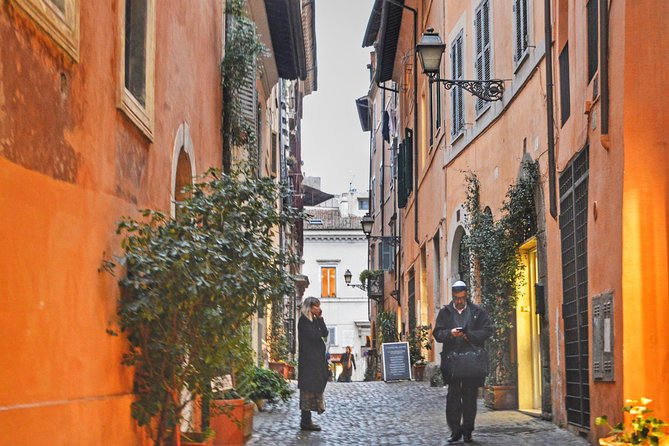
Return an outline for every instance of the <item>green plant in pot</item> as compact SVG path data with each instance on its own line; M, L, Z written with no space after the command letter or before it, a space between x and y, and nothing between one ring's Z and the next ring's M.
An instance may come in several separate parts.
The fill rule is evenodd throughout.
M292 209L280 211L274 205L287 191L270 179L258 178L246 171L225 174L211 169L201 181L189 188L189 197L178 205L178 220L154 210L144 210L140 219L124 218L117 227L122 237L123 254L116 263L125 267L117 313L120 329L127 337L129 348L123 359L123 364L134 367L136 399L132 404L132 416L147 430L155 445L162 445L175 436L175 428L181 420L184 407L197 396L210 397L210 381L230 368L230 360L239 332L256 309L279 297L293 292L293 284L288 267L295 259L274 247L273 228L302 217ZM188 397L182 398L184 388L188 391Z
M518 285L522 280L523 265L520 259L518 249L525 240L536 232L536 220L534 206L534 193L538 178L538 168L536 162L524 162L520 179L508 189L501 211L499 219L495 220L489 209L482 209L480 201L480 184L475 174L469 173L466 178L466 203L468 235L463 239L469 251L478 274L477 286L481 296L481 303L490 316L494 332L486 345L489 357L490 373L486 381L485 399L487 405L496 408L514 408L517 404L516 366L511 359L511 335L514 329L515 312L518 295Z
M422 381L425 367L427 362L423 354L423 350L431 350L432 347L430 334L431 326L427 325L422 326L418 326L409 332L408 338L410 358L410 361L413 367L415 381Z
M238 390L247 398L255 402L259 410L262 410L263 404L259 401L264 401L270 404L273 404L279 401L287 402L294 392L289 383L285 378L273 370L255 366L246 370L239 378Z

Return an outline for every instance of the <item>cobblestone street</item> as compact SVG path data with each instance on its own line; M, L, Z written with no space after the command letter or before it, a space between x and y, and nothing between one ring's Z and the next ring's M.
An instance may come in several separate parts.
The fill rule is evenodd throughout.
M355 382L351 383L329 383L326 389L326 412L319 416L314 414L314 421L323 427L323 432L303 432L299 430L298 397L296 393L291 401L268 408L265 412L256 414L254 422L254 434L246 445L444 445L449 434L444 420L446 388L431 388L425 383L405 382L388 384L381 382ZM536 445L583 446L589 443L549 422L534 418L515 411L489 411L479 399L479 407L473 445L518 446Z

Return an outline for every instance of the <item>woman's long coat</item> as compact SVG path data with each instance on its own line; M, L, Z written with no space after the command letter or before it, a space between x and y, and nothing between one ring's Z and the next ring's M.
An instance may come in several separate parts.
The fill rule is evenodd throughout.
M326 358L326 347L323 339L328 336L328 330L323 319L314 317L312 321L303 315L299 318L298 327L299 352L298 363L298 388L305 391L322 393L324 391L328 377L328 368Z

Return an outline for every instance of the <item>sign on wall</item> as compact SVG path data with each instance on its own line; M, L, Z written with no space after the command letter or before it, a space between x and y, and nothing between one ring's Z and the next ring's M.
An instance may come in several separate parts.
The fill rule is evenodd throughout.
M383 373L385 382L391 381L410 380L412 379L409 352L409 346L407 342L395 342L391 343L383 343L381 348L382 350Z

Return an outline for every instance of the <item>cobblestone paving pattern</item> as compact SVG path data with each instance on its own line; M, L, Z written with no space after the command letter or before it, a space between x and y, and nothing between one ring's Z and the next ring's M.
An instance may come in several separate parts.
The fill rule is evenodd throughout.
M351 383L328 383L325 394L327 411L323 414L313 416L315 422L324 429L320 432L304 432L299 430L298 393L287 403L269 407L265 412L255 414L254 433L246 445L445 445L449 432L445 422L445 408L446 388L431 388L427 383L405 382L395 383L373 382L355 382ZM551 423L514 411L492 411L485 408L480 401L472 445L511 446L553 445L558 446L586 446L588 442Z

